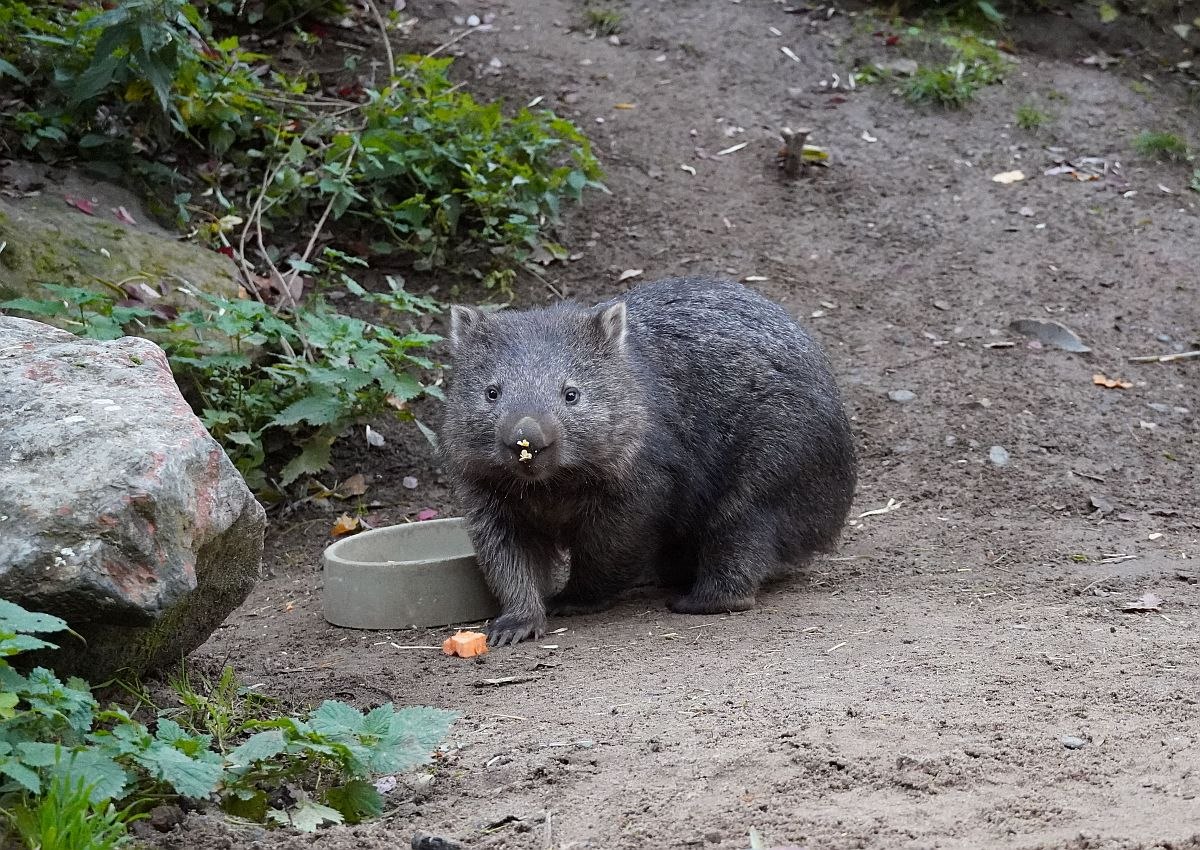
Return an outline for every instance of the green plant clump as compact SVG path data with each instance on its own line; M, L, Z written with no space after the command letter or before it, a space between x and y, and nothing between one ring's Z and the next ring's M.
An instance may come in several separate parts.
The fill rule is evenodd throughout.
M157 712L151 729L119 708L101 709L87 683L75 677L64 683L50 670L38 666L25 675L12 667L7 659L26 651L58 648L38 635L68 630L62 619L29 611L0 599L0 806L8 831L32 850L100 850L121 845L127 824L158 802L181 797L218 801L227 813L313 832L322 823L358 822L382 812L382 797L371 780L376 776L404 772L426 763L457 715L433 708L395 708L389 703L365 713L338 701L326 701L304 719L288 716L245 720L231 734L241 742L227 753L214 749L211 733L186 730L163 712Z
M1016 114L1016 123L1021 129L1033 132L1040 130L1049 120L1050 116L1032 103L1025 103L1018 107Z
M524 262L534 251L555 248L546 235L565 199L578 199L586 187L599 187L600 170L586 138L570 123L545 110L503 114L499 104L480 104L449 79L451 59L400 55L379 86L342 85L338 98L322 94L331 84L310 70L291 74L273 66L271 57L245 48L237 34L218 35L194 5L180 0L120 0L108 10L95 0L75 4L7 3L0 10L0 77L7 92L0 108L0 144L31 151L48 160L79 158L113 176L135 176L168 193L181 223L220 248L236 228L265 231L267 241L298 240L306 223L351 218L355 237L368 236L374 253L405 252L420 269L447 265L453 252L465 253L481 276L498 265ZM303 46L315 37L299 30L295 37Z
M904 96L913 104L932 104L954 109L962 108L973 99L981 88L1001 82L1006 74L1006 62L993 42L970 36L942 36L935 47L941 51L950 51L950 60L945 64L921 65L903 88Z
M1140 156L1168 162L1180 162L1187 161L1190 157L1190 152L1186 140L1174 133L1163 131L1145 131L1137 136L1134 140L1134 148Z
M590 8L584 11L588 30L598 36L607 36L616 34L620 32L624 16L618 11L608 8Z

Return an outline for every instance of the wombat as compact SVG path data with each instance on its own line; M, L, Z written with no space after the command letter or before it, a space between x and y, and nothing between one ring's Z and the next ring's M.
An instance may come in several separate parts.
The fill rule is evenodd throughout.
M547 308L489 314L461 305L451 309L452 376L441 435L442 454L486 579L503 608L489 628L492 646L544 635L547 609L560 615L603 610L640 579L654 576L677 593L668 604L675 612L699 614L746 610L754 606L759 585L813 554L834 547L849 509L857 480L851 431L824 353L783 308L736 282L688 277L649 282L593 308L566 301ZM556 567L569 565L569 579L559 592L548 599Z

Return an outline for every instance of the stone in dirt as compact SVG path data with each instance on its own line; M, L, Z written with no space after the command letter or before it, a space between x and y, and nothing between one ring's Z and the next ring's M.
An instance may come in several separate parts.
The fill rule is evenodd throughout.
M125 667L137 673L174 663L204 641L253 588L260 571L266 515L234 467L191 410L175 384L163 351L148 340L128 338L105 342L82 339L39 322L0 316L0 596L30 609L62 616L87 644L65 634L55 640L61 648L33 659L63 674L82 674L96 682Z

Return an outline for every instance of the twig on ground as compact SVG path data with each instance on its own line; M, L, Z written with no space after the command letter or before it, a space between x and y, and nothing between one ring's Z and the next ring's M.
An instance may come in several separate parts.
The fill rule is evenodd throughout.
M426 55L432 57L443 51L471 33L485 31L490 31L493 27L489 24L482 24L479 26L467 29L440 45Z
M388 66L387 80L389 81L396 75L396 65L393 51L387 29L387 25L374 0L366 0L366 4L371 12L380 31L383 44L387 58Z
M1188 351L1161 355L1140 356L1127 358L1130 363L1161 363L1200 357L1200 349Z

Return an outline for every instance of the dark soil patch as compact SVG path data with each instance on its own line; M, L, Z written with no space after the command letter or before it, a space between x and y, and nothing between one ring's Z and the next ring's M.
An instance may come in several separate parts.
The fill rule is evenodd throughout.
M1200 340L1200 229L1189 167L1137 160L1131 142L1142 129L1170 129L1199 142L1185 82L1166 72L1146 78L1078 63L1098 48L1067 17L1040 15L1034 27L1047 54L1026 53L1006 85L989 88L963 113L913 109L880 84L838 94L818 84L848 72L855 57L887 54L872 25L840 15L792 14L767 1L614 3L625 16L618 46L582 33L580 3L477 3L497 15L494 30L461 40L463 68L481 72L475 86L523 103L537 96L590 131L613 190L570 214L564 242L583 257L545 274L559 291L589 301L616 291L621 271L641 267L644 278L701 271L745 278L803 318L831 353L861 445L862 478L855 514L898 502L896 510L856 520L840 550L742 615L701 619L670 614L656 595L637 596L608 614L551 622L567 632L470 663L400 646L436 643L445 633L363 633L332 628L321 619L319 555L339 505L309 506L280 522L269 541L266 579L199 653L201 663L233 663L242 679L297 705L337 696L365 707L387 701L457 708L465 713L429 784L402 790L390 815L370 825L326 830L313 839L237 828L194 815L160 847L401 848L418 829L459 838L470 848L745 848L753 826L775 843L822 847L1200 847L1199 586L1184 579L1200 571L1200 360L1136 366L1127 357L1195 348ZM400 522L426 507L453 514L427 446L410 426L383 424L384 449L349 440L338 452L338 477L368 476L367 511L377 523ZM795 183L781 181L774 164L780 126L807 124L834 164ZM1037 347L1006 328L1017 317L1053 318L1072 327L1094 350L1086 356ZM1060 156L1119 159L1123 176L1087 183L1043 172ZM1053 117L1039 135L1016 128L1016 107L1033 98ZM442 42L460 5L427 10L420 38ZM1121 614L1119 606L1151 590L1165 600L1161 613ZM536 679L505 688L477 688L482 677L534 674ZM523 303L553 298L548 287L523 283ZM1133 382L1125 391L1094 385L1094 372ZM1028 179L1003 186L990 177L1017 168ZM1008 452L1002 467L988 457L994 445ZM904 405L888 398L902 388L916 397Z

